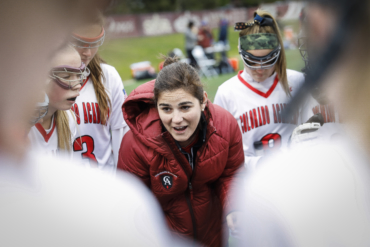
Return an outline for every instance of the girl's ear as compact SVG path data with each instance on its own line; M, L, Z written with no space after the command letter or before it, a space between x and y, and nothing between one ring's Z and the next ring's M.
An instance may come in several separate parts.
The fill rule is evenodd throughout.
M202 102L201 106L202 112L205 108L207 103L208 97L207 93L205 90L203 96L203 102L202 100L203 104Z

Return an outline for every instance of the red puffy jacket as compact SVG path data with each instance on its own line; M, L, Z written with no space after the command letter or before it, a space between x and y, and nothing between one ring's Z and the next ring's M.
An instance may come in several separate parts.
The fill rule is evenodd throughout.
M151 190L157 198L165 214L168 224L172 230L186 236L192 237L205 246L223 246L228 239L222 239L222 235L227 233L226 219L223 215L223 209L229 209L229 197L228 193L232 178L243 167L244 157L241 132L236 121L230 113L208 101L207 106L210 114L206 131L205 141L197 153L195 165L193 171L185 156L180 151L171 135L167 131L163 132L162 125L157 109L153 102L154 80L136 88L126 100L122 108L125 119L131 130L123 138L119 155L118 168L125 170L138 176Z

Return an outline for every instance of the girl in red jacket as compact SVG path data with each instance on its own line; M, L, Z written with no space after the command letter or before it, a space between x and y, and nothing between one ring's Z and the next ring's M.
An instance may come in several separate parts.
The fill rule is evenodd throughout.
M152 191L160 203L170 228L181 235L190 237L206 246L225 246L227 239L222 239L222 234L227 235L226 218L232 218L233 213L229 214L232 210L229 205L229 193L231 181L236 173L242 168L244 158L241 134L236 121L230 113L218 106L214 105L208 100L197 72L187 64L178 62L171 58L167 58L163 69L158 75L157 80L142 85L132 92L125 102L122 108L125 119L131 130L123 138L119 155L118 168L125 170L138 176Z

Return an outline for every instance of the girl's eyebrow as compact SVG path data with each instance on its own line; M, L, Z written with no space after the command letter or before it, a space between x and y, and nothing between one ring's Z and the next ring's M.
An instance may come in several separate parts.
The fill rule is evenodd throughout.
M181 106L184 105L193 104L193 102L187 101L186 102L182 102L177 105Z
M159 106L168 106L166 107L170 106L170 104L162 103L160 103Z

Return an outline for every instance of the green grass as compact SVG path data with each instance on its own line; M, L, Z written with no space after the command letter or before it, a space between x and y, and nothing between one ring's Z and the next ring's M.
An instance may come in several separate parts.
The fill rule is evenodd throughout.
M162 60L159 58L160 54L167 55L169 51L178 48L182 50L184 55L186 55L185 48L184 34L172 34L163 36L145 37L131 38L112 40L106 40L103 46L99 50L100 55L110 64L116 68L120 75L123 81L131 79L131 74L129 68L130 64L143 61L150 61L155 69L158 70L158 65ZM229 57L238 57L237 44L238 33L233 31L230 27L229 34L229 40L230 44L234 44L228 53ZM217 30L214 30L214 37L217 37Z
M148 81L148 80L137 81L131 78L129 66L133 63L143 61L150 61L154 67L158 70L158 64L162 61L159 57L159 54L166 54L171 50L175 48L179 48L183 50L184 54L184 38L182 33L162 36L133 38L116 40L109 40L101 47L99 51L101 55L106 61L117 69L124 83L124 86L128 94L138 86ZM235 72L210 79L202 78L204 84L210 100L213 101L218 86L236 74ZM288 68L300 71L304 65L298 50L287 50L286 53ZM238 37L238 33L229 29L229 41L231 45L228 55L230 57L239 58L238 52L236 46ZM243 65L241 61L239 61L239 65L240 69L243 69ZM218 37L215 29L214 31L214 37Z
M203 77L202 80L205 86L205 90L207 91L209 99L213 102L214 97L217 91L218 86L235 75L236 75L236 73L232 73L230 74L225 74L209 79L207 79ZM299 71L303 68L304 64L302 60L298 50L287 50L286 53L288 68ZM148 81L149 80L142 80L138 81L131 79L133 80L128 80L124 82L124 86L126 91L128 94L140 85ZM239 61L240 69L242 69L242 63L243 62Z

